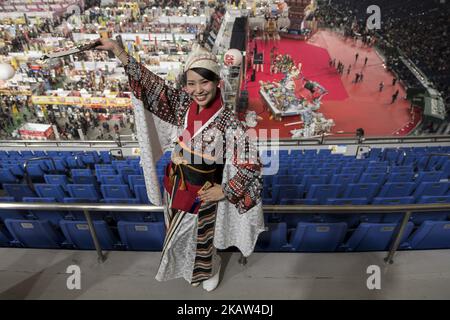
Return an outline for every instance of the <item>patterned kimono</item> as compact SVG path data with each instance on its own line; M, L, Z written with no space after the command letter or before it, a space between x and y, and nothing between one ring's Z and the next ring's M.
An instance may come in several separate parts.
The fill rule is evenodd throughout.
M223 105L219 89L211 106L198 113L198 106L186 92L169 87L165 82L131 57L126 68L132 90L136 116L136 124L141 150L141 159L144 170L149 198L154 204L160 204L159 189L155 171L155 162L162 151L172 149L172 157L184 158L186 163L182 164L169 163L165 171L164 182L164 199L166 230L166 237L163 249L160 266L156 279L160 281L181 277L193 283L209 279L217 272L218 262L215 252L216 248L223 249L234 245L246 256L251 254L259 234L264 228L261 200L262 183L261 176L261 165L257 156L256 146L250 140L244 127L234 114L232 109ZM222 184L225 199L216 203L200 203L195 195L205 183Z

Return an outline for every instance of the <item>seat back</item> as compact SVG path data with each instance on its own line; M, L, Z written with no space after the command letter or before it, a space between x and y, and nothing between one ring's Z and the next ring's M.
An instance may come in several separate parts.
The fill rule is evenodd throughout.
M5 224L8 230L13 237L15 242L16 243L25 247L36 248L59 248L63 240L62 236L52 227L49 221L31 220L24 220L6 219Z
M410 248L419 250L426 249L446 249L450 248L450 221L424 221L417 230L413 234L408 241Z
M267 231L265 231L260 234L257 242L255 248L256 251L281 251L286 250L287 240L287 225L284 221L279 223L271 223L267 224Z
M158 222L136 223L123 221L119 221L117 225L121 241L126 246L128 250L133 250L140 251L138 250L158 251L162 250L163 245L165 236L165 226L163 222Z
M68 184L67 187L69 193L71 197L76 198L88 199L97 201L101 198L100 197L94 185L76 184Z
M337 184L312 184L307 194L307 198L309 199L313 198L318 200L319 204L325 204L328 198L334 198L338 197L339 194L341 189L341 185Z
M129 189L127 185L121 184L123 185L110 185L104 184L102 185L101 186L101 191L104 198L128 199L133 198Z
M348 241L345 246L348 251L386 251L390 249L390 246L399 228L399 224L393 223L361 223L357 228ZM408 221L401 240L401 243L407 239L413 230L413 224Z
M48 220L51 224L55 226L59 226L59 221L65 218L66 213L58 210L29 210L29 212L33 218L41 220ZM46 197L24 197L22 202L29 203L55 203L57 199L49 197L45 198Z
M298 223L297 227L291 237L290 244L295 251L312 252L334 252L342 242L348 228L346 223L340 222L342 223Z
M57 200L58 202L62 202L65 196L66 197L67 196L61 186L57 184L35 184L35 189L37 194L42 198L53 198Z
M3 187L6 192L7 195L13 197L16 201L21 202L23 197L35 197L37 196L35 192L27 185L23 184L4 184Z
M90 233L88 224L84 221L75 221L61 220L60 225L61 229L69 244L73 245L75 248L82 249L95 249L94 243L92 237ZM117 242L117 239L116 239L108 226L105 221L93 221L93 225L97 235L99 241L100 247L104 250L112 250Z

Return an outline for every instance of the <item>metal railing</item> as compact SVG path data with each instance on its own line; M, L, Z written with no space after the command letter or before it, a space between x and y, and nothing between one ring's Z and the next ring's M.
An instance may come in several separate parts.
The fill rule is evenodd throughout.
M419 212L450 211L450 204L423 204L401 205L344 205L340 206L322 205L285 205L281 206L271 205L262 206L265 212L290 214L288 213L325 213L329 214L356 213L404 213L404 215L388 254L384 261L389 264L393 264L393 258L399 246L407 223L412 213ZM79 204L43 203L27 203L5 202L0 204L0 209L8 210L50 210L54 211L59 210L65 211L72 210L80 210L84 212L99 260L101 262L105 261L106 257L103 253L90 215L90 211L123 211L144 212L160 212L164 210L163 206L140 205L114 204L97 204L93 203ZM242 256L238 261L242 264L246 263L246 258Z
M345 138L345 136L323 135L314 138L282 139L274 140L266 139L268 140L259 139L257 142L260 147L273 146L277 147L300 146L337 145L337 144L356 145L380 145L418 143L450 143L450 135L407 136L366 136L362 138L352 135ZM113 140L87 140L83 141L65 140L47 140L43 141L29 140L0 140L0 148L16 148L20 147L47 148L53 147L58 148L109 148L119 147L118 142ZM138 142L133 140L121 140L120 145L121 148L132 148L139 147Z

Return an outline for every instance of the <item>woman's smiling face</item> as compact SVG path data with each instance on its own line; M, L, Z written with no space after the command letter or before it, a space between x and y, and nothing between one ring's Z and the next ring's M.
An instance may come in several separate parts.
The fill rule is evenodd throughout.
M217 83L213 81L208 80L204 78L193 70L188 70L186 74L187 81L186 82L186 90L191 96L196 103L201 107L207 107L210 102L215 98L217 90Z

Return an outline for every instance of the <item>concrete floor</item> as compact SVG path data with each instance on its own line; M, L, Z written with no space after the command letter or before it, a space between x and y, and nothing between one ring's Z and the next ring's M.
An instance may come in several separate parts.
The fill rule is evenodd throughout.
M161 283L154 279L158 266L160 254L156 252L109 252L107 261L102 264L98 263L95 251L17 249L1 248L0 253L0 300L7 299L128 299L177 300L196 299L200 300L215 299L275 300L282 299L290 300L303 299L450 299L450 256L448 250L419 251L397 253L394 264L387 266L382 262L387 253L333 253L319 254L297 253L255 253L248 260L248 265L242 266L238 264L239 253L221 252L222 260L221 283L215 291L208 293L200 287L194 288L184 281L179 279ZM370 274L366 273L368 265L379 265L381 269L381 290L368 290L366 283ZM65 272L69 265L78 265L81 270L81 290L68 290L66 284L70 274Z

